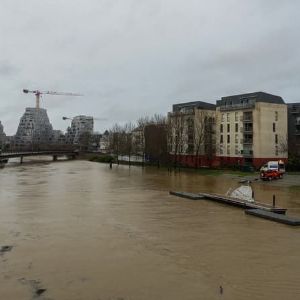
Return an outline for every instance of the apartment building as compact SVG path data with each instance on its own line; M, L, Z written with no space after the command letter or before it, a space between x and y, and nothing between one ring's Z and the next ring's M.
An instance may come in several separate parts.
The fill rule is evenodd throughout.
M288 106L288 145L289 153L292 155L300 157L300 103L289 103Z
M237 165L250 164L258 168L267 161L272 160L282 160L287 161L288 154L286 145L287 143L287 106L281 97L262 92L243 94L225 97L223 97L217 102L216 115L216 138L217 160L219 165Z
M6 139L6 135L5 135L3 126L0 120L0 149L2 148L5 143Z
M33 147L35 145L39 145L48 144L52 143L53 135L53 129L48 117L46 109L38 108L26 108L25 112L21 118L18 127L15 137L15 146L23 148L29 147Z
M92 135L93 131L94 123L93 117L90 116L80 115L73 118L71 123L71 127L68 127L66 135L66 140L68 144L78 144L85 143L85 145L87 141L85 141L87 137Z
M99 151L103 153L109 153L110 149L110 134L108 130L106 130L102 135L101 133L99 147Z
M187 166L195 167L212 165L215 159L215 120L216 106L210 103L199 101L182 103L173 105L173 110L168 115L170 136L169 134L169 152L172 156L174 161Z
M143 156L145 151L145 141L144 130L144 126L138 126L132 130L132 146L134 154L137 155Z

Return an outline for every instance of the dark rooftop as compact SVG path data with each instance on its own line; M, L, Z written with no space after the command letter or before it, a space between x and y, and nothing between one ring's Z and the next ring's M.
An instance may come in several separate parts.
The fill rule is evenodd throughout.
M284 99L283 101L282 97L263 92L253 92L255 93L250 93L235 95L230 96L222 97L222 99L217 101L217 106L234 105L246 103L252 103L259 102L270 103L281 104L285 104Z
M211 103L200 101L195 101L193 102L189 102L174 104L173 107L173 112L177 112L181 110L183 108L195 108L207 110L214 110L216 109L216 105Z

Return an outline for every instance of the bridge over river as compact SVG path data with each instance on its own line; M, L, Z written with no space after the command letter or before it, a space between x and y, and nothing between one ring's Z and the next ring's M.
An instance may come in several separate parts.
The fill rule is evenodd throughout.
M51 150L47 151L25 151L15 152L4 152L0 153L0 162L4 163L8 162L9 159L14 158L20 158L20 163L23 163L23 159L24 157L43 156L52 156L54 161L56 161L58 157L65 156L66 156L71 159L73 159L79 154L78 151L68 151L54 150Z

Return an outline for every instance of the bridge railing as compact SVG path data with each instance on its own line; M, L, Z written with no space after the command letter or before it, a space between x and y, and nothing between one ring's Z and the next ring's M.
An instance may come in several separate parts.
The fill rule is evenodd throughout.
M78 149L79 148L74 145L50 145L38 144L40 145L32 144L34 145L21 146L13 145L8 149L4 149L3 148L2 153L11 153L30 152L40 152L44 151L61 152L72 152Z

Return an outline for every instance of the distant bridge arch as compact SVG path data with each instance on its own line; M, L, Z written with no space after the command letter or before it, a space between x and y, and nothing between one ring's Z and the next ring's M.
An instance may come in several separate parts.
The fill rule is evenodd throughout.
M53 160L57 160L57 158L62 156L66 156L74 160L79 153L78 151L62 150L50 150L48 151L20 151L2 152L0 155L0 161L4 162L7 161L12 158L20 158L20 163L22 163L24 157L43 156L52 156Z

